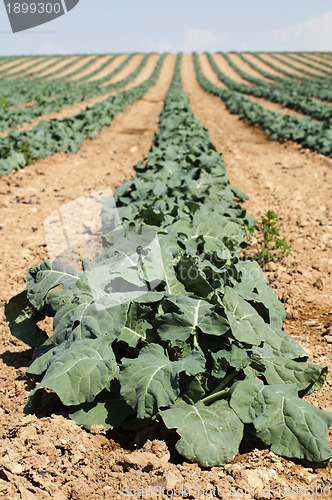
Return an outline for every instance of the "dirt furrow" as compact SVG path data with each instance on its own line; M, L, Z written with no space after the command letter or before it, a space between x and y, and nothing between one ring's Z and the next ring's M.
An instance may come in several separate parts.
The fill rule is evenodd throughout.
M304 63L299 62L288 57L287 54L278 54L280 53L276 54L279 58L288 63L289 63L297 69L301 70L308 71L317 75L317 77L323 76L327 75L323 72L312 68ZM292 72L293 68L289 67L291 72Z
M18 62L23 62L27 59L23 57L10 61L0 65L0 71L5 70L7 68L11 69L10 68L11 66L15 66L13 65L20 63Z
M38 78L44 78L46 81L46 77L47 77L54 72L58 71L58 73L53 76L53 78L57 78L60 76L61 68L64 68L63 67L71 62L72 62L73 65L78 60L79 56L75 55L77 56L69 56L65 58L60 61L55 65L48 69L38 75Z
M84 70L80 72L72 77L69 78L70 80L75 81L87 75L96 70L112 57L111 53L110 55L106 55L103 57L98 58L95 62L90 65Z
M26 57L19 66L13 68L8 70L4 75L7 79L7 77L11 77L11 75L18 72L22 72L23 73L26 68L32 65L33 61L35 64L39 64L40 59L45 59L43 58ZM20 74L18 74L19 78Z
M317 54L312 54L308 53L313 60L314 64L316 62L322 63L324 68L327 69L329 69L327 65L326 67L324 63L326 63L330 65L332 65L332 59L324 58L324 57Z
M123 87L123 90L128 90L133 87L139 85L145 81L152 73L161 55L157 54L152 54L149 58L142 70L136 77L132 82Z
M33 73L42 69L53 62L59 59L59 57L53 57L55 58L48 59L45 61L38 63L36 63L36 65L29 69L22 72L22 73L18 76L23 77L27 75L31 76L32 78L34 77Z
M137 54L131 59L119 73L109 80L108 80L100 85L102 87L107 86L107 85L116 83L130 75L138 66L141 62L144 56L143 54Z
M81 58L75 62L73 60L73 64L68 68L56 74L55 78L64 78L68 76L73 72L77 70L86 64L87 62L92 60L95 56L94 55L91 55ZM52 78L47 76L47 74L45 75L45 80L48 81L52 79Z
M257 71L250 67L250 65L244 61L236 54L229 54L229 56L232 60L239 68L255 78L258 78L264 81L271 82L270 78L265 77ZM251 57L251 59L249 58L247 53L243 55L251 60L251 62L255 63L259 67L265 70L268 71L268 67L266 67L262 68L264 65L259 60L254 58L254 56ZM271 68L271 73L275 74L279 74L277 72L272 69Z
M306 75L299 69L294 68L287 65L274 58L268 54L264 53L260 53L262 54L259 54L263 59L271 63L279 68L295 75L299 75L299 78L304 78ZM281 76L286 77L288 77L286 75L281 73Z
M112 73L115 69L121 65L124 60L128 57L128 54L122 54L124 55L120 55L113 60L108 66L101 71L99 72L95 75L84 81L86 82L83 83L93 82L97 80L101 79Z
M326 73L324 73L324 70L327 71L332 71L332 68L329 68L323 64L322 59L318 59L316 58L312 59L310 56L310 59L302 56L301 54L293 54L306 64L313 64L318 66L322 70L323 75L326 75ZM310 66L308 69L311 70Z
M284 74L272 68L267 64L262 62L260 59L256 58L253 54L249 53L244 53L244 55L249 61L253 63L261 69L274 75L280 77L285 77ZM239 58L237 58L236 63L245 71L246 71L253 76L257 78L260 78L269 82L271 82L271 79L265 77L260 73L252 68L246 63ZM266 55L264 54L260 54L261 56ZM242 64L242 66L239 65Z
M253 102L259 104L266 109L272 111L278 111L284 115L288 114L293 115L300 117L304 117L304 115L294 110L289 108L283 107L280 104L268 101L263 98L256 97L252 95L242 94ZM200 56L200 61L203 73L214 85L220 86L224 88L226 86L221 82L220 82L216 74L211 67L209 63L205 54Z
M248 95L245 94L246 97L249 98L252 102L260 104L262 107L270 111L279 111L281 114L286 115L293 115L298 117L301 118L307 116L291 108L283 107L279 104L275 102L268 101L264 98Z
M224 74L235 81L239 83L250 85L251 83L240 76L229 64L223 56L222 54L214 54L213 57L215 61L215 62ZM234 54L227 54L234 63L233 58Z
M262 131L239 120L237 116L230 114L220 98L205 93L199 86L195 79L191 56L185 56L183 65L184 85L191 99L191 103L198 118L209 128L212 141L224 155L226 168L228 164L231 182L248 192L253 191L252 199L248 203L249 212L253 215L261 215L253 212L251 208L261 206L261 213L267 210L276 208L283 218L290 240L294 246L293 254L302 258L310 269L314 261L319 262L322 271L328 272L329 261L327 252L330 235L329 217L331 209L331 194L332 159L303 148L292 142L281 144L276 141L269 141ZM303 274L297 277L319 304L322 300L328 302L329 295L332 291L332 285L326 277L325 291L312 286L316 276L315 269L309 275L304 268ZM309 256L310 242L314 245L313 254ZM262 200L269 202L262 207ZM309 284L304 283L310 275ZM306 294L301 295L305 300ZM317 217L322 224L316 221Z
M2 243L1 248L0 271L6 290L2 289L2 302L18 291L24 282L25 272L30 265L34 265L47 256L44 245L43 222L47 215L58 206L91 192L103 189L114 188L119 185L124 177L134 174L132 166L148 152L154 132L158 129L158 116L161 110L164 97L169 85L175 60L175 56L167 56L156 85L148 91L144 98L133 104L115 118L110 127L106 127L94 140L85 140L78 154L57 153L35 163L19 171L0 178L1 208L1 227L0 232ZM2 334L9 335L8 329L2 327ZM130 133L126 132L130 126Z
M30 130L40 122L43 121L49 121L52 119L60 120L66 117L72 117L79 113L83 110L107 99L112 95L116 94L118 91L127 90L141 83L150 76L159 57L160 56L155 55L150 57L149 61L137 77L129 84L123 88L94 97L86 101L82 101L70 106L64 106L61 110L52 112L48 114L42 115L34 119L30 123L25 122L17 126L17 130L21 131L24 130ZM133 71L138 65L139 61L135 60L136 61L130 61L116 76L116 81L120 81ZM9 134L10 130L8 131L0 132L0 137L5 137ZM110 82L115 83L112 79Z

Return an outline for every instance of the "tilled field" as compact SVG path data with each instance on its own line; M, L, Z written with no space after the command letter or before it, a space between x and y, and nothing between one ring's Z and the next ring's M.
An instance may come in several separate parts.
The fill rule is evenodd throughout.
M95 425L89 433L66 418L57 401L50 398L48 407L43 407L38 416L23 416L23 408L33 384L25 376L33 351L10 335L3 312L3 304L24 288L26 271L48 257L42 225L48 214L63 204L99 190L118 187L124 179L134 175L133 165L148 153L154 133L158 130L158 117L173 74L175 56L168 55L156 84L138 101L116 116L111 125L94 139L85 140L77 154L57 153L0 178L1 293L0 416L0 497L11 499L108 499L126 496L146 498L150 489L161 498L167 498L167 490L176 491L179 498L203 498L219 491L217 498L332 498L331 465L325 469L312 469L279 457L265 449L242 450L229 465L203 468L184 460L175 450L174 443L159 427L153 425L136 432L106 431ZM219 98L203 91L196 80L192 57L184 56L182 62L183 85L196 118L208 129L212 143L222 155L229 180L248 194L250 199L242 205L251 216L259 217L269 209L279 214L283 235L292 246L292 254L281 262L268 264L266 274L279 299L284 303L287 314L283 329L301 344L310 355L310 361L332 368L331 259L331 212L332 160L326 156L302 148L296 143L269 141L262 131L238 119L237 115L231 115ZM330 373L323 388L306 399L324 410L332 411L332 379ZM141 82L150 75L157 59L153 58L131 86ZM218 81L207 64L206 56L200 56L203 73L217 85ZM74 106L58 113L61 117L76 114ZM332 432L328 439L332 446Z

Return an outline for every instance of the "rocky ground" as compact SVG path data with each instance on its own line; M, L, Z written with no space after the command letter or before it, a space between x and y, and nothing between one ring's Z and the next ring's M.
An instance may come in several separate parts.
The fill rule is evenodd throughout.
M156 85L138 102L132 105L94 140L86 140L76 155L56 154L0 179L0 273L1 277L0 348L0 498L38 500L144 498L173 496L195 499L214 496L218 498L332 498L331 467L315 470L277 456L257 444L252 450L243 449L231 464L205 469L186 461L175 452L173 435L166 434L160 426L154 425L137 432L106 431L96 425L90 434L68 419L56 400L51 397L38 416L25 416L22 409L33 384L25 378L25 371L31 360L32 350L11 336L3 314L4 303L23 289L27 270L47 258L43 224L48 214L65 203L98 190L116 188L124 178L134 174L132 166L148 152L154 132L158 130L158 117L171 79L175 56L168 56ZM195 79L191 56L184 56L182 68L184 85L196 117L206 126L217 149L222 154L230 181L247 192L251 199L243 204L249 214L258 217L270 209L278 214L286 241L292 245L292 253L284 261L267 265L266 274L286 309L285 331L294 337L309 353L312 361L332 367L331 262L331 190L332 160L289 143L270 142L258 128L251 127L229 114L220 99L201 90ZM310 402L323 409L332 411L332 380L330 374L323 388L309 397ZM202 55L203 72L213 80L213 75ZM332 433L329 437L332 446Z

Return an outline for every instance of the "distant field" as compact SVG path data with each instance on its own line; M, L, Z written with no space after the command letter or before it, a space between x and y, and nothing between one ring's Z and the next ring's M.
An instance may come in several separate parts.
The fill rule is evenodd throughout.
M331 497L332 397L331 310L332 190L332 53L304 52L220 52L199 54L105 54L1 57L0 64L0 271L1 281L0 426L3 438L0 447L0 498L101 499L144 496L149 488L159 487L182 492L177 498L203 498L189 486L207 491L219 488L219 498L234 498L234 491L248 491L246 498ZM269 253L273 233L279 244ZM275 212L279 228L266 216Z

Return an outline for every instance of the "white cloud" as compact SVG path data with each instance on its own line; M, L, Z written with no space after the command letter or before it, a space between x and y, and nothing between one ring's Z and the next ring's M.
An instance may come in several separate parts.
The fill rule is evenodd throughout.
M166 38L161 39L157 41L153 41L150 39L145 40L141 50L159 52L171 52L176 53L180 51L190 53L195 51L200 52L209 51L213 52L223 49L222 44L225 38L225 35L220 33L215 33L208 30L190 29L186 29L184 38L182 41Z
M314 17L306 21L300 22L282 29L275 30L269 35L277 42L283 44L285 49L292 50L319 50L332 51L332 11L327 12Z
M39 49L38 53L41 55L64 54L66 54L70 53L70 51L62 46L55 43L50 42L42 45Z
M250 51L250 46L248 42L240 42L237 50L245 52L248 51Z
M140 50L147 52L157 52L161 53L166 52L172 52L173 48L170 42L166 39L163 39L156 42L155 41L147 40L144 43L144 47Z
M222 50L222 43L225 39L225 35L220 33L215 33L211 31L207 30L191 29L186 29L185 34L185 41L180 45L179 50L186 52L191 52L195 51L200 52L209 51L213 52L214 51Z

